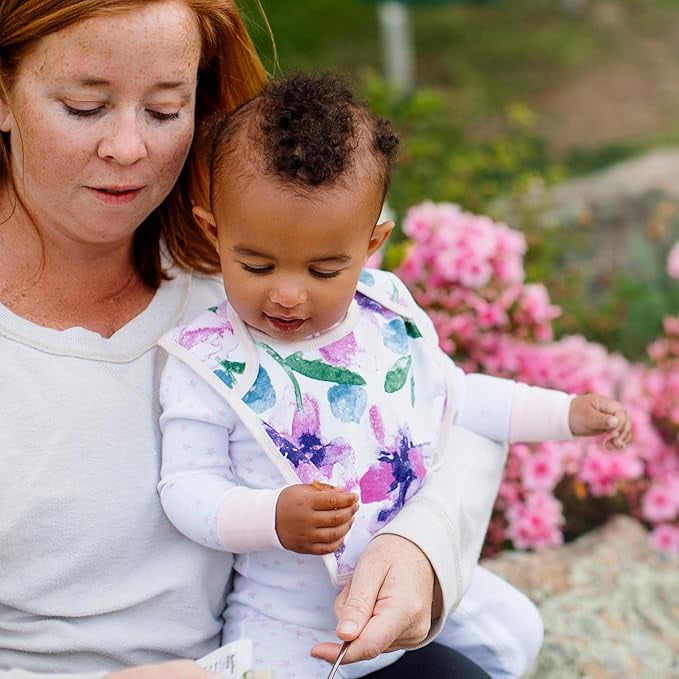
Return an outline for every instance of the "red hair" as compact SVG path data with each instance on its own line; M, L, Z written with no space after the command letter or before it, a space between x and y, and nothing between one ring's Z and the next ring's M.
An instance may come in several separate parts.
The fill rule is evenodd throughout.
M165 199L135 231L133 246L133 256L136 269L147 286L156 289L165 276L161 262L161 240L165 245L171 260L181 268L210 273L219 271L218 256L212 244L195 223L191 210L194 205L208 205L209 181L207 160L201 150L199 135L195 135L186 162L174 187ZM257 93L266 79L265 72L234 0L180 0L196 14L202 42L202 48L196 99L196 131L215 114L231 110ZM126 12L147 4L150 0L1 0L0 5L0 97L8 103L19 65L40 39L89 18ZM0 190L11 181L8 135L3 134L0 144Z

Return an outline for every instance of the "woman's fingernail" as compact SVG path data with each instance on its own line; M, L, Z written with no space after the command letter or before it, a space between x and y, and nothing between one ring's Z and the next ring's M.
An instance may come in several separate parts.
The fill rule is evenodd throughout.
M357 629L357 624L353 621L342 621L337 628L337 632L341 634L351 635L355 633Z

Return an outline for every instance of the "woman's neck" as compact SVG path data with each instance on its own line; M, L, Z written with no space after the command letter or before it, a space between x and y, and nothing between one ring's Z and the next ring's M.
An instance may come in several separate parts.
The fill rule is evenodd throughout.
M101 245L81 243L47 232L40 232L25 214L20 214L17 210L8 220L0 224L0 302L17 314L37 324L61 330L73 327L83 327L108 337L143 310L153 297L153 292L144 285L134 268L131 255L132 242Z

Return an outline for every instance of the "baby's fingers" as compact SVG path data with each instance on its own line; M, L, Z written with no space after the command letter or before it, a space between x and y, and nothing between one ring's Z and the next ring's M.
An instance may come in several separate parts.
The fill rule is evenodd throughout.
M349 508L358 502L358 496L354 493L350 493L337 490L323 490L315 493L312 497L312 508L317 511L323 511L340 510L345 508Z
M312 547L310 553L318 555L328 554L337 551L343 544L344 539L351 526L351 522L338 527L317 529L313 532L312 539Z
M623 448L630 443L632 436L632 426L631 421L627 413L623 412L621 419L622 419L622 424L612 435L606 442L606 447L611 448Z
M356 503L348 507L342 509L326 511L315 511L313 517L313 525L318 528L338 527L344 524L350 524L354 515L358 510L358 504Z

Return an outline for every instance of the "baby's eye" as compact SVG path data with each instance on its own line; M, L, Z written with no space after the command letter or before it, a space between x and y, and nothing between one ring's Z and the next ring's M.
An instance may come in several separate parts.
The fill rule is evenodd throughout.
M328 279L338 276L341 272L340 270L332 271L331 272L327 271L321 271L313 269L310 269L310 274L318 278Z
M272 265L255 266L249 265L245 263L241 262L240 264L243 269L248 272L258 274L262 274L267 273L273 269Z

